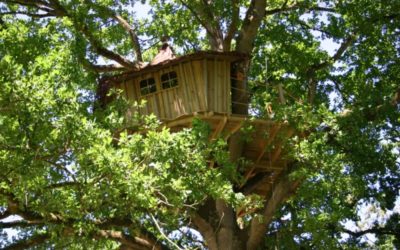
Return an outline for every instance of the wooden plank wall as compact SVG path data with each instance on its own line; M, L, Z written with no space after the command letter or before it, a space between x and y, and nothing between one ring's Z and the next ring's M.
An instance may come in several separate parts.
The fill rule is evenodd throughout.
M207 78L208 88L207 96L209 107L209 111L211 111L230 114L230 105L231 107L230 98L230 62L225 60L209 59L207 62Z
M193 60L181 62L151 73L146 73L128 81L116 84L116 87L123 90L127 99L134 101L139 101L143 99L147 101L147 105L139 110L140 114L146 115L154 113L160 120L172 120L180 116L193 114L195 112L203 112L212 111L222 113L230 113L230 62L226 60L208 59ZM145 96L141 96L139 82L153 76L156 82L157 92ZM162 89L161 82L161 75L174 70L178 76L178 86L167 89Z
M189 76L186 81L186 82L188 86L191 85L195 92L193 96L192 95L192 100L194 100L197 105L192 105L195 106L191 112L199 112L208 111L208 108L206 102L206 93L204 87L205 81L204 76L204 72L203 68L204 66L201 60L197 60L195 61L190 61L186 63L186 67L188 74L189 72Z

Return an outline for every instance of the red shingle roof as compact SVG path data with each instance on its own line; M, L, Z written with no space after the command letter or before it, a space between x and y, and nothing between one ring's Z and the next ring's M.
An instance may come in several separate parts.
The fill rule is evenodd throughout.
M150 65L155 65L163 62L172 60L176 58L172 48L170 47L168 43L164 43L158 54L156 55L150 63Z

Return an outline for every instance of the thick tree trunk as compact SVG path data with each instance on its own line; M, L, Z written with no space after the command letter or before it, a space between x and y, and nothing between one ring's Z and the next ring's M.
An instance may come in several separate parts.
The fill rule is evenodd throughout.
M224 44L223 35L221 31L219 30L212 30L213 33L212 34L208 34L208 37L211 48L212 51L216 51L220 52L224 51Z
M258 30L265 15L266 9L267 1L259 0L252 0L248 9L240 31L238 36L237 41L236 51L249 54L251 53L254 47L254 42L257 35Z
M219 228L217 232L217 236L218 248L220 250L225 249L223 250L228 250L245 249L245 243L239 238L240 230L237 224L236 219L236 215L232 207L228 206L225 202L221 200L216 200L216 207L218 215L219 220Z
M207 247L210 250L237 250L246 249L246 239L242 237L244 232L238 226L236 222L236 215L234 209L221 200L208 200L205 205L199 209L198 214L192 216L192 221L196 228L203 236Z
M197 228L203 235L209 249L214 250L248 249L253 250L257 249L263 242L269 225L273 219L274 214L280 207L293 193L300 182L289 180L289 172L282 174L275 184L271 193L267 195L263 208L259 211L259 215L251 221L250 225L243 229L239 228L237 221L236 211L231 207L221 200L214 201L210 200L203 208L199 210L199 216L192 220ZM266 12L266 1L251 0L242 24L240 30L237 30L237 25L234 21L230 26L225 41L219 29L213 29L213 26L205 24L210 45L212 50L217 51L227 50L235 33L236 46L235 51L250 55L254 47L254 42L259 29ZM248 109L249 97L247 94L247 74L249 70L251 57L234 65L231 73L235 76L236 80L233 84L232 101L243 104L232 106L232 113L237 114L248 115ZM228 142L231 162L237 163L238 159L242 157L243 153L244 142L241 137L241 133L239 132L230 137Z
M222 200L218 199L219 200L208 200L198 211L198 215L192 217L192 220L197 229L201 232L207 244L207 247L211 250L237 250L246 249L246 242L245 231L239 228L236 215L234 208L230 206ZM230 160L235 163L242 156L243 146L242 134L239 131L230 137L229 142Z
M255 250L259 248L263 243L265 239L269 224L273 221L274 216L276 212L285 201L294 194L302 180L292 180L289 176L295 165L288 166L288 170L282 173L278 179L274 182L272 189L266 196L263 208L258 211L258 215L252 220L248 226L244 228L240 228L237 222L237 217L235 209L221 200L210 200L198 211L200 216L193 218L194 223L203 236L210 250L234 250L238 249ZM243 139L241 132L237 132L229 138L228 142L231 162L238 164L238 160L243 156L243 150L246 145Z
M281 178L276 181L272 190L267 197L262 212L258 215L262 217L254 218L251 222L249 230L249 237L246 246L246 250L256 250L260 245L263 241L267 231L269 223L270 225L276 212L285 201L294 194L300 184L301 180L290 180L289 176L289 172L282 174Z

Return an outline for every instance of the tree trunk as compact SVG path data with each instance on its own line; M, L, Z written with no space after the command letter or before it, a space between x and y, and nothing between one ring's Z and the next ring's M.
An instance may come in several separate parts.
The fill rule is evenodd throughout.
M239 228L236 222L236 215L234 209L221 200L209 200L199 211L198 215L192 217L192 222L203 236L206 243L207 248L211 250L237 250L246 249L246 240L244 237L244 231Z

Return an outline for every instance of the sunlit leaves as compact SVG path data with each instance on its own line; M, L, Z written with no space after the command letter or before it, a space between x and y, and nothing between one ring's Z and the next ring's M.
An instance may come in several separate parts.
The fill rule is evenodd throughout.
M98 44L133 59L131 42L126 32L110 15L113 10L125 18L139 36L146 61L150 61L157 51L160 38L169 35L178 54L201 49L210 49L202 21L226 32L233 16L232 2L207 0L208 10L197 1L150 1L151 10L147 19L132 15L135 1L90 1L60 0L68 15L62 17L39 19L22 15L2 15L0 31L0 199L1 213L15 200L20 202L20 209L29 210L53 224L33 226L21 230L21 237L49 232L55 245L48 246L62 248L116 247L108 241L97 243L90 239L107 221L119 219L124 231L134 235L144 228L159 235L150 218L155 217L167 232L187 225L188 215L208 198L225 200L237 210L257 210L262 202L256 197L234 193L233 186L243 183L235 165L229 162L225 140L208 141L210 130L205 123L195 120L192 129L174 133L161 128L155 117L142 117L136 112L141 104L126 102L115 89L109 94L117 97L103 109L95 102L96 76L81 67L82 59L103 63L96 51L95 44L81 31L85 29ZM356 248L367 246L359 238L343 234L344 222L359 220L360 204L373 204L376 208L389 213L399 195L399 104L394 95L399 89L399 30L398 1L277 1L268 1L267 11L254 44L249 79L252 102L252 115L277 121L294 130L293 136L281 144L294 166L290 178L304 180L296 195L283 206L266 236L266 248ZM388 249L399 242L396 236L378 235L377 244ZM394 213L381 225L398 232L398 215ZM2 11L33 10L16 4L1 5ZM354 39L343 53L334 57L348 37ZM241 19L250 1L239 1ZM206 11L211 15L194 16L190 8ZM246 216L239 226L246 226L249 220ZM310 92L314 87L315 95L310 102ZM243 132L250 131L252 127L244 127Z
M87 236L97 232L99 223L117 218L126 222L142 223L151 214L163 221L165 227L175 227L208 197L221 198L233 203L241 202L232 189L233 168L229 165L226 154L213 152L222 150L227 146L219 141L214 143L208 142L209 128L203 123L197 120L194 129L172 134L166 129L160 130L154 117L142 117L136 113L127 116L127 109L135 110L139 106L118 98L104 110L99 109L94 101L95 80L91 74L86 73L76 59L75 41L66 41L61 34L49 32L48 27L37 26L39 35L29 36L28 22L9 23L10 30L2 30L1 39L9 45L17 45L24 49L1 47L2 58L0 63L2 72L0 83L3 90L0 94L1 111L0 122L0 156L1 178L1 194L9 192L28 209L45 220L54 221L44 231L58 237L65 234L62 224L67 224L73 235ZM209 167L210 160L226 167L224 171ZM16 56L18 52L26 50L25 61ZM134 129L147 129L146 133L132 133ZM151 231L157 232L150 223L143 223ZM7 207L7 198L1 200L1 207ZM21 39L11 39L19 31ZM42 230L39 225L30 229Z

